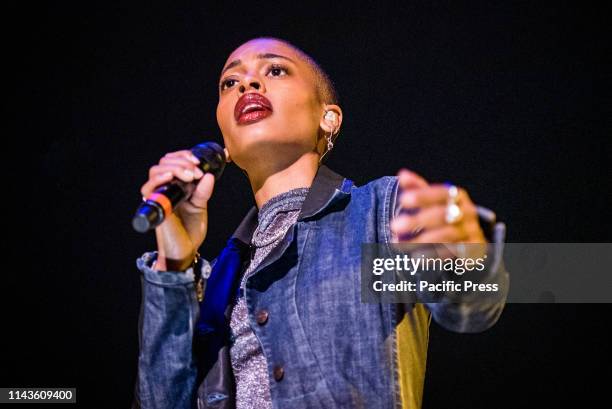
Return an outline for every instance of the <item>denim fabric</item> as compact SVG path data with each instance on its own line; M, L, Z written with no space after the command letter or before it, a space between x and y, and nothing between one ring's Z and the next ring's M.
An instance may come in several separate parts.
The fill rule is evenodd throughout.
M385 176L360 187L322 165L317 173L297 221L280 242L247 280L245 294L252 328L260 342L267 359L272 400L274 408L400 408L395 330L401 317L396 304L368 304L360 302L361 243L390 243L389 223L396 203L397 177ZM243 271L248 253L245 249L256 224L257 208L252 208L227 244L239 246L240 251L225 251L210 263L203 261L212 271L207 281L204 299L198 308L194 293L193 274L177 272L158 272L150 268L156 253L146 253L136 262L143 275L143 293L139 363L134 406L146 408L234 408L234 390L228 348L229 309L225 300ZM465 332L481 331L493 325L500 316L504 304L501 300L497 305L454 305L442 303L427 305L436 321L448 329ZM489 281L498 282L507 292L508 276L501 262L493 262ZM503 225L497 223L491 233L499 240L495 256L500 260L503 242ZM267 310L268 318L263 324L256 323L257 312ZM403 311L410 311L413 305L402 305Z
M151 265L158 255L154 252L147 252L136 263L142 274L142 303L139 322L139 341L140 349L134 406L145 408L190 408L196 381L197 369L190 345L197 318L198 304L195 291L193 269L186 273L174 272L163 272L152 270Z

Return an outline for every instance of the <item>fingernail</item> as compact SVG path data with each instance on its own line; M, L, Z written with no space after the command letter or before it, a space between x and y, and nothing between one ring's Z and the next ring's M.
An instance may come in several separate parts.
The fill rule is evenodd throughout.
M183 173L184 173L185 176L189 178L193 178L194 177L194 173L190 170L189 169L185 169Z
M195 164L199 164L200 162L198 158L194 155L193 154L189 156L189 159Z
M196 177L201 178L204 174L198 167L197 169L196 167L195 172Z

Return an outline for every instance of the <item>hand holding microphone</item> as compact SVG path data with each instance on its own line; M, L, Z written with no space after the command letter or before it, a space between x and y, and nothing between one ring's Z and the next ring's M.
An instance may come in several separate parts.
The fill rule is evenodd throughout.
M212 194L215 182L221 175L228 159L224 149L214 142L206 142L191 149L169 153L162 157L157 165L152 166L149 171L149 180L142 186L141 191L144 201L138 209L132 223L136 231L145 232L155 228L158 247L158 258L155 268L159 270L183 270L190 265L206 235L208 222L207 204Z

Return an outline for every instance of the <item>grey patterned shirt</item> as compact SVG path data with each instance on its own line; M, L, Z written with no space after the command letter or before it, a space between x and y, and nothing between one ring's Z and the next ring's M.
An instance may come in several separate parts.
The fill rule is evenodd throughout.
M310 188L293 189L275 196L262 205L258 213L258 225L253 234L251 244L255 249L254 256L245 272L240 285L242 289L233 308L230 323L232 344L230 348L231 363L236 383L236 409L261 409L272 408L266 357L263 353L260 343L250 326L248 320L248 309L243 296L246 279L281 240L286 232L297 220L302 204Z

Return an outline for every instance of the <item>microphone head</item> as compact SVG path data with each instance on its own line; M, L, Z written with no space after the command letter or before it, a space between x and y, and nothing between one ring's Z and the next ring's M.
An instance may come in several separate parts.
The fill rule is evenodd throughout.
M200 161L199 168L204 172L212 173L215 177L216 182L221 176L226 164L226 158L224 150L220 145L214 142L209 141L197 145L190 150Z
M149 200L143 203L142 202L132 220L132 226L137 232L144 233L153 229L163 222L164 218L164 215L162 207L154 201Z

